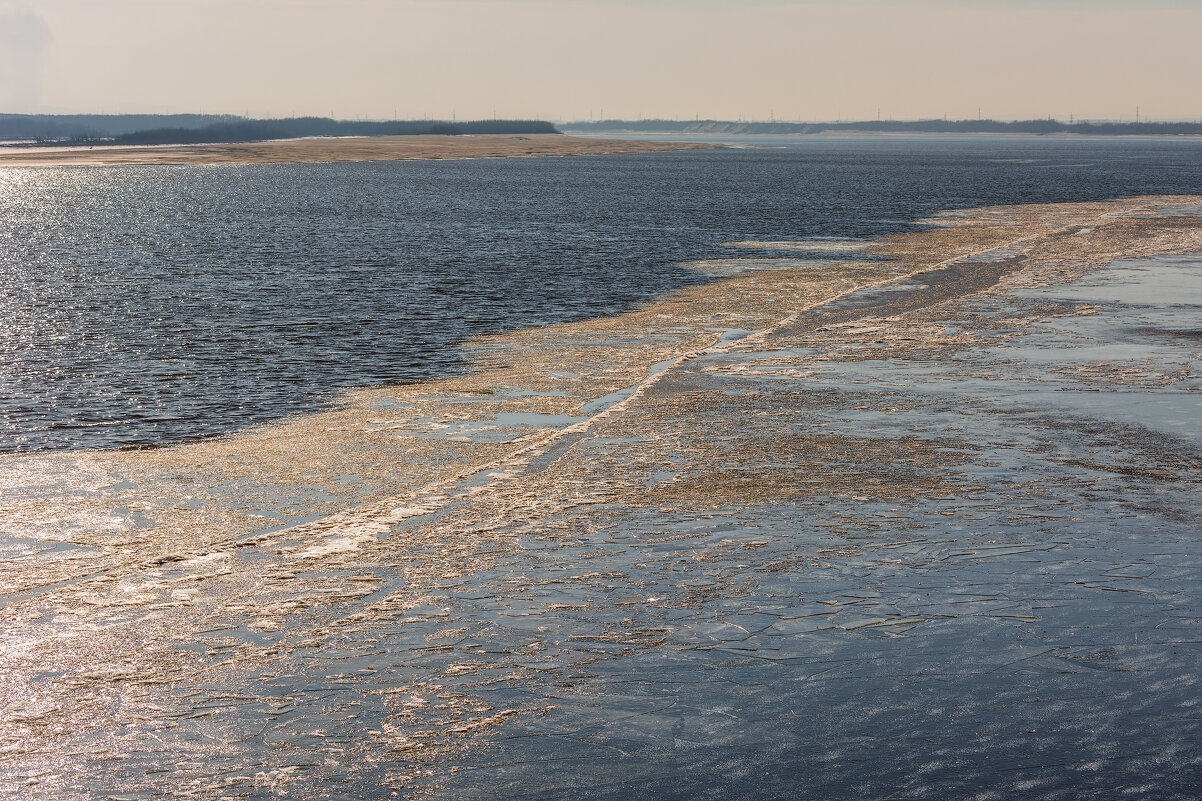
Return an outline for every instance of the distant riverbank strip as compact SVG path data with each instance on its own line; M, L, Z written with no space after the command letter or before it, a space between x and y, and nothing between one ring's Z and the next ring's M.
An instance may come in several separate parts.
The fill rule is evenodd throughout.
M359 162L368 161L590 155L712 148L716 145L584 138L547 134L426 135L318 137L252 142L153 146L45 147L0 148L0 167L170 165Z
M775 135L870 134L932 134L1043 135L1172 136L1202 136L1202 122L1139 122L1031 120L1019 121L930 119L926 120L887 120L824 122L742 121L697 120L693 121L663 120L607 120L560 124L559 128L566 133L597 135L624 133L735 135L752 134Z

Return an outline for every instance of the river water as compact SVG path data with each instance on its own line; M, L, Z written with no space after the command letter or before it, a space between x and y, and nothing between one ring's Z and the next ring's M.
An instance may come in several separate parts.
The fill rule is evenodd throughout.
M1192 192L1202 186L1202 139L932 137L742 137L743 146L719 151L562 158L288 165L9 169L0 174L0 452L151 446L218 435L327 405L348 389L447 375L463 366L459 343L471 336L610 314L707 277L678 263L733 254L728 241L866 238L912 229L913 221L943 209Z

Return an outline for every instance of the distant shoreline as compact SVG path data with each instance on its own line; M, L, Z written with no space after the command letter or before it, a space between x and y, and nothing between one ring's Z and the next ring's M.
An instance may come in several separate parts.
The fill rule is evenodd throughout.
M623 129L615 128L596 132L567 128L564 132L568 136L605 138L610 137L641 136L718 137L722 136L755 137L783 136L801 138L852 137L950 137L1033 137L1059 139L1094 138L1119 139L1202 139L1202 133L1176 134L1134 133L1114 134L1082 133L1070 131L1041 134L1021 132L952 131L883 131L861 130L821 130L807 133L797 132L774 133L770 132L661 131ZM679 141L702 141L701 139ZM647 140L652 141L672 141L668 140Z
M558 126L565 134L617 134L802 135L902 135L925 134L949 135L1122 136L1191 137L1202 136L1202 122L1062 122L1054 120L1001 121L987 120L964 120L870 121L813 123L791 122L739 122L710 120L688 121L666 120L612 120L565 123Z
M180 165L357 162L374 161L588 155L703 149L711 149L719 146L702 143L684 143L575 137L556 134L485 134L481 135L422 135L301 138L239 143L78 147L69 146L0 148L0 167Z

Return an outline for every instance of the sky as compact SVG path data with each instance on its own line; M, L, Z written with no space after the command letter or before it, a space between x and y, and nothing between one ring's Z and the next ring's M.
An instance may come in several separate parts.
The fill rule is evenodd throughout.
M793 120L956 118L1124 118L1169 119L1202 119L1202 0L703 0L0 0L0 112L45 113L207 112L270 116L315 115L370 119L529 118L567 120L634 118Z

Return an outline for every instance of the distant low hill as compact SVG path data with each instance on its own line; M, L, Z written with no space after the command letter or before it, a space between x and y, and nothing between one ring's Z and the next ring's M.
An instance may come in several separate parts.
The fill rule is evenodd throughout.
M1054 120L1003 121L987 120L971 120L953 121L933 119L912 121L871 121L820 123L701 121L647 120L632 121L620 120L565 123L560 126L564 132L593 133L624 131L642 133L757 134L819 134L832 132L867 133L983 133L1008 134L1175 135L1202 135L1202 122L1080 122L1066 123Z
M366 136L440 134L451 135L477 134L560 133L552 123L540 121L496 120L461 122L437 121L340 121L327 118L313 117L261 120L232 116L181 115L0 115L0 140L67 141L94 144L118 144L131 145L247 142L313 136Z

